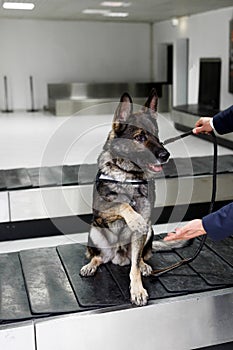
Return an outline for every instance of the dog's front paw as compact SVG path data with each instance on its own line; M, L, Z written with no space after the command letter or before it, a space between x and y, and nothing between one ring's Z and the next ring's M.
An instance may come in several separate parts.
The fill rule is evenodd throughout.
M152 269L152 267L144 262L145 261L141 261L140 264L140 270L143 276L147 276L151 275Z
M90 263L82 267L80 271L80 275L84 277L93 276L95 273L97 269L97 266L94 265Z
M132 304L134 304L138 306L143 306L147 304L148 296L148 292L147 294L146 288L145 290L142 286L139 288L131 288L131 300Z

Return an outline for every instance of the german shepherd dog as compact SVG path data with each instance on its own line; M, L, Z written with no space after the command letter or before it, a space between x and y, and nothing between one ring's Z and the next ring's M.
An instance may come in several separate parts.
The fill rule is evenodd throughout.
M147 303L148 295L142 284L141 274L146 277L151 274L152 268L145 261L149 259L152 252L153 230L151 224L151 213L155 200L155 187L153 177L162 170L162 165L167 162L170 154L163 146L158 137L157 112L158 95L153 88L144 106L139 112L133 113L132 100L128 93L123 94L114 116L112 127L102 151L98 159L98 172L94 186L93 201L93 220L88 239L87 256L91 260L88 264L82 267L80 271L81 276L93 276L100 265L109 262L123 266L131 263L130 276L130 285L131 303L141 306Z

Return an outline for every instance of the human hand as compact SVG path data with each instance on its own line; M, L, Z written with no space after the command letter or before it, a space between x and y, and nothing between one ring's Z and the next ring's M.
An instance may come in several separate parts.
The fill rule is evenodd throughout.
M202 220L198 219L196 219L191 221L184 226L180 228L175 229L175 233L173 232L168 233L166 237L165 236L164 241L183 240L185 240L197 237L198 236L206 234L206 232L203 227L202 222Z
M202 117L196 122L194 130L193 131L194 134L205 133L210 133L213 129L210 124L210 122L211 118L207 117Z

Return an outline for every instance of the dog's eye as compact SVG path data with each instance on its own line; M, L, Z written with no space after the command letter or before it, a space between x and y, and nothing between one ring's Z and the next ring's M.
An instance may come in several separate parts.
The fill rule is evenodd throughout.
M138 142L142 143L146 141L147 139L146 135L143 133L140 134L135 136L135 140Z

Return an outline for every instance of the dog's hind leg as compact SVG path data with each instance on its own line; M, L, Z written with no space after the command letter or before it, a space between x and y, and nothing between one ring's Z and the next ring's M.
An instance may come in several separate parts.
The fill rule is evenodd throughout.
M103 258L101 254L101 250L99 248L96 244L94 244L92 237L93 235L98 237L96 238L100 240L101 235L99 231L92 225L89 233L87 250L86 253L86 258L91 259L89 263L83 266L80 271L80 275L85 277L92 276L94 275L97 269L103 262Z
M83 266L80 271L80 275L84 277L93 276L95 273L97 269L103 262L102 257L100 256L94 256L89 263Z
M115 248L114 238L114 234L112 234L110 230L102 228L97 227L92 225L89 233L87 251L86 255L90 260L91 258L90 262L81 268L80 273L81 276L90 276L94 275L100 265L111 261L114 256Z

